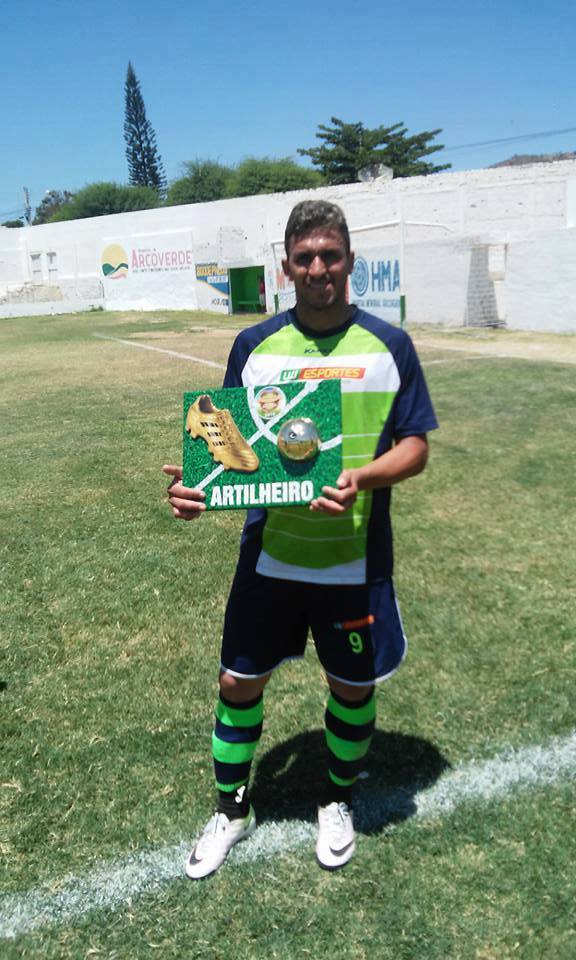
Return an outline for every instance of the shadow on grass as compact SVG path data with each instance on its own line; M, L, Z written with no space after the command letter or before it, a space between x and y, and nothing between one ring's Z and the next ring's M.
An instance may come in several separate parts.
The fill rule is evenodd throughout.
M369 779L361 779L355 789L354 800L355 824L359 832L369 834L378 833L388 825L404 821L416 813L416 793L435 783L443 772L450 768L449 762L432 743L420 738L393 732L376 731L364 768L369 774ZM325 791L327 758L324 734L320 729L300 734L273 748L261 757L257 765L251 793L259 822L295 819L316 820L316 803Z

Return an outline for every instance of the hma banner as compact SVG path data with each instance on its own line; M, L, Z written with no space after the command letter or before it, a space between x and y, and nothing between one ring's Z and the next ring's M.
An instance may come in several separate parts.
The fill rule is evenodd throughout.
M355 263L349 284L349 301L371 313L393 323L400 323L400 270L399 249L395 247L364 247L354 245L355 253Z

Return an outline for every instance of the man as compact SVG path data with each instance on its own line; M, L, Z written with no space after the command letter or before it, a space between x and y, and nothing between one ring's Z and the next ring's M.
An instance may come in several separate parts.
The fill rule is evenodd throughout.
M428 456L427 431L438 426L414 347L405 332L346 303L347 281L354 264L347 224L339 207L323 201L305 201L294 207L286 226L284 273L295 285L296 307L241 332L230 353L224 387L279 384L283 369L306 369L306 378L326 378L328 368L336 368L342 386L343 469L335 488L328 487L307 507L250 510L244 527L238 564L227 606L223 636L220 687L213 740L213 756L219 800L217 810L187 860L186 871L190 878L206 877L221 865L232 846L255 830L255 817L248 796L250 768L263 725L263 690L274 669L287 659L302 656L309 628L327 678L329 693L325 717L328 762L325 795L319 799L316 856L321 867L334 870L348 862L355 850L351 791L369 747L375 724L374 684L394 673L405 655L406 642L392 584L392 547L389 511L391 485L422 472ZM163 467L173 478L167 495L175 518L197 520L205 510L204 493L182 486L180 467Z
M265 313L266 301L266 293L264 277L261 275L259 278L258 286L259 292L259 303L261 311Z

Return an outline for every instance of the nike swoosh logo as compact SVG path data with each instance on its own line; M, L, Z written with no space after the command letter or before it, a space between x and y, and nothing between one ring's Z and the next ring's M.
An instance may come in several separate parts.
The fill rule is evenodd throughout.
M355 841L353 840L342 848L336 850L330 846L329 848L331 852L334 856L341 856L346 852L354 845Z

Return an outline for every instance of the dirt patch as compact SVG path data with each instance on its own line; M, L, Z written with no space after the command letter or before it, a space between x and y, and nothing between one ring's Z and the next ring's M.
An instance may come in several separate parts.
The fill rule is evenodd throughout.
M549 334L534 332L482 329L476 328L429 328L420 326L407 328L419 350L466 353L470 356L489 356L571 364L576 364L576 334ZM183 331L149 330L136 332L128 335L126 339L148 341L164 341L166 346L176 343L197 342L197 334L207 334L202 343L230 341L239 333L241 328L205 326L192 326Z
M140 331L128 335L125 339L138 340L160 340L173 341L185 339L200 333L206 333L210 335L210 339L220 340L227 339L238 334L241 330L230 328L198 327L193 327L188 330L182 331Z
M429 332L420 328L410 330L412 338L419 349L462 352L474 356L489 356L571 364L576 364L576 334L554 334L532 333L520 331L487 331L477 330L433 331Z

